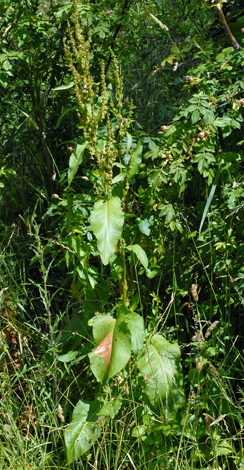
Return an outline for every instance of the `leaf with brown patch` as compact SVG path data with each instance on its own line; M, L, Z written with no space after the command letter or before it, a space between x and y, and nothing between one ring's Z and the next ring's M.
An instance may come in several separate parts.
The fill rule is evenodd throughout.
M97 356L100 355L104 360L107 371L109 370L110 361L112 349L112 341L113 333L111 332L104 338L102 342L98 345L94 351Z
M119 373L125 366L130 358L131 350L131 335L126 323L126 315L121 311L117 319L112 318L110 315L97 315L93 320L93 332L95 340L99 338L100 342L98 345L89 355L91 365L91 369L99 382L104 382Z

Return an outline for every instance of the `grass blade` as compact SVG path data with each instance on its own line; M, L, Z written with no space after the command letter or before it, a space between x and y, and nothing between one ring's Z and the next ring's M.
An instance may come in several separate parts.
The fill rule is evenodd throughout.
M215 179L210 192L207 202L204 209L200 225L199 231L199 235L200 235L202 227L206 218L207 214L208 211L212 201L216 188L220 175L221 171L221 167L220 166L216 175Z

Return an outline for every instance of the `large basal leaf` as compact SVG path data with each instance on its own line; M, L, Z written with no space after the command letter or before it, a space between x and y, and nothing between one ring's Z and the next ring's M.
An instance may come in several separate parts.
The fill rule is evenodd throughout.
M180 354L180 347L175 343L170 343L160 335L156 333L150 341L138 361L138 366L144 377L145 383L145 390L151 402L154 406L163 404L166 416L169 410L180 406L184 403L183 379L181 371Z
M144 329L144 321L142 317L138 314L134 312L131 312L124 304L120 304L122 305L119 305L118 310L119 316L122 312L124 315L125 321L130 331L131 337L131 344L132 350L135 354L139 354L142 349L144 341L145 334Z
M115 400L104 404L97 400L89 403L85 403L80 400L77 404L73 412L71 423L67 427L65 431L65 440L67 451L68 463L78 460L91 447L101 434L103 421L107 417L114 418L121 406L122 402L119 398Z
M99 416L99 408L101 407L101 403L99 401L95 401L90 403L85 403L80 400L77 404L73 412L72 419L71 423L68 426L65 431L65 440L67 451L68 464L75 461L88 450L94 443L98 438L101 433L102 427L102 419L97 426L94 426L94 423L98 420Z
M104 382L114 376L123 369L129 360L131 352L131 336L125 320L125 316L122 312L118 317L118 319L113 322L108 319L108 315L98 315L93 322L93 326L94 336L97 336L98 329L101 332L99 336L101 341L98 345L89 355L90 362L92 371L99 382ZM101 320L103 316L105 320Z
M121 209L121 201L119 197L115 196L104 202L100 200L96 202L90 216L91 228L97 239L97 243L98 249L100 253L103 264L107 265L115 251L115 247L121 236L124 222L124 215Z
M86 149L90 143L86 142L82 144L78 144L75 148L70 157L69 163L68 178L68 184L70 185L77 171L79 166L82 162L85 149Z

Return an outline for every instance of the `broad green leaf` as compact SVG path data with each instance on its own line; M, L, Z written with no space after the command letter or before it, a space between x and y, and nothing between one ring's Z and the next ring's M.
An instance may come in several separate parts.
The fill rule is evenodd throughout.
M139 173L142 158L143 142L143 141L144 140L140 139L137 144L136 148L134 150L131 158L130 167L128 174L128 178L130 179L134 176Z
M68 353L58 356L58 360L62 362L69 362L75 359L78 354L78 351L69 351Z
M194 125L200 118L200 114L198 110L196 110L192 113L191 120Z
M66 250L65 257L66 261L66 265L68 269L69 268L74 256L72 252L68 250Z
M118 162L115 162L113 165L116 167L124 169L127 167L125 165Z
M74 82L73 81L69 83L68 84L57 87L51 90L54 91L61 91L69 89L73 87L74 86Z
M89 103L86 104L87 113L90 118L92 117L92 111L91 104Z
M97 244L103 264L107 265L115 251L115 247L121 236L124 222L124 215L121 209L121 201L119 197L115 196L104 202L100 201L96 202L90 216L91 227L93 232L97 239Z
M203 117L203 120L204 124L210 124L214 121L215 117L214 113L212 112L214 111L211 111L207 110Z
M192 112L198 109L198 106L194 104L190 105L190 106L186 108L186 111Z
M2 65L5 70L7 71L11 69L11 65L9 61L7 60L5 60Z
M232 53L232 51L233 53L235 49L231 46L227 48L224 48L222 51L222 52L227 55L228 54Z
M136 244L134 245L130 245L126 247L126 249L135 253L139 260L141 262L145 269L147 269L148 265L148 259L146 254L144 250L140 245Z
M99 400L95 400L89 403L85 403L79 400L72 414L72 420L65 430L65 440L67 452L68 463L71 463L79 459L83 454L89 450L101 434L102 425L106 417L114 418L121 407L122 403L121 399L116 399L111 402L103 403Z
M219 53L216 57L216 61L221 61L225 58L225 54L221 53Z
M112 179L112 184L114 184L122 180L127 176L127 172L121 172Z
M93 334L94 340L97 345L101 343L104 338L110 333L113 331L114 325L116 321L117 320L110 315L108 313L107 315L103 314L97 314L92 320L93 330ZM91 324L91 321L88 323Z
M63 112L59 117L56 124L55 128L56 130L59 126L64 116L69 113L73 111L73 108L66 108Z
M144 425L140 425L142 426L135 426L132 431L132 437L139 438L141 438L144 434L145 436L148 427Z
M80 400L77 404L72 415L72 420L65 431L65 441L67 452L68 463L71 463L75 461L88 450L95 442L101 434L102 426L102 420L95 425L96 422L99 418L100 401L96 401L89 403L85 403Z
M150 235L151 230L150 228L153 222L153 216L149 216L151 217L147 219L146 218L142 219L138 219L139 222L138 225L139 228L142 233L148 236Z
M217 118L217 119L213 121L213 124L218 127L224 127L230 124L232 120L233 119L226 117L222 117L224 118Z
M198 169L201 174L202 174L205 169L206 169L206 160L205 162L204 158L200 160L198 164Z
M144 321L142 317L138 314L134 312L132 312L123 304L122 304L118 306L118 314L123 313L125 316L125 321L127 325L131 335L131 344L132 350L135 354L139 354L142 349L144 341L145 334L144 329Z
M206 152L205 151L204 157L208 160L212 162L215 162L216 160L215 156L213 154Z
M110 262L111 271L111 275L112 279L117 280L118 280L122 279L123 275L123 265L122 261L115 253Z
M68 185L70 185L77 171L79 166L82 162L85 149L89 146L88 142L86 142L82 144L78 144L75 149L72 153L70 157L69 163L68 178Z
M174 53L179 53L180 51L180 49L176 46L173 47L169 50Z
M104 383L123 369L129 360L131 352L131 335L126 323L126 315L121 311L116 321L107 315L99 315L93 319L93 334L101 341L98 345L89 355L91 369L98 381Z
M99 413L100 415L109 416L112 418L114 418L120 409L122 405L122 400L121 398L117 398L104 404L100 410Z
M176 408L182 405L184 401L183 380L181 371L180 356L180 349L177 343L170 343L160 335L156 334L151 338L138 362L138 366L144 377L145 383L145 390L151 402L154 406L163 404L166 416L172 408Z
M130 153L129 152L132 144L133 137L132 139L132 135L127 132L127 139L126 154Z

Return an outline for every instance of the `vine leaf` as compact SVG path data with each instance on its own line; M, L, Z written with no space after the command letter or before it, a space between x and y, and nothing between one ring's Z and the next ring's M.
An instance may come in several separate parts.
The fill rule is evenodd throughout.
M125 320L125 315L121 311L117 319L117 320L107 315L97 315L93 320L93 334L95 339L99 339L100 342L94 350L88 354L90 361L92 371L99 382L104 383L123 369L129 360L131 352L131 336Z
M95 204L90 217L91 227L93 232L97 239L97 244L103 264L106 265L108 264L115 251L115 247L121 236L124 222L124 215L121 209L121 201L119 197L115 196L104 202L102 201L97 201Z
M151 339L138 361L138 366L144 377L145 383L145 390L151 402L154 406L163 404L166 417L172 408L177 408L183 404L184 400L184 392L182 387L183 383L183 378L181 373L180 354L180 347L175 343L170 343L160 335L156 334Z

